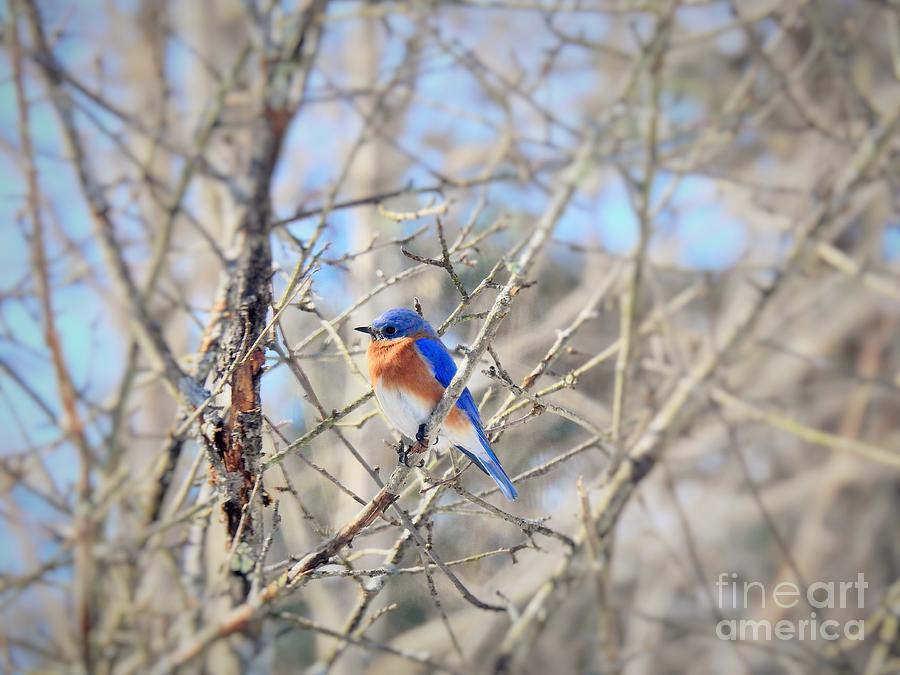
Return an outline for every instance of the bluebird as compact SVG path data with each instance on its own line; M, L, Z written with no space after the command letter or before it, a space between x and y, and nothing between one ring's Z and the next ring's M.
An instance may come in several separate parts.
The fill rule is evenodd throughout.
M385 312L370 325L354 328L371 336L367 357L371 381L377 398L389 422L405 436L422 442L428 418L457 371L457 367L450 353L429 323L415 312L400 307ZM516 500L517 492L490 445L472 395L466 387L444 421L437 447L453 445L492 478L507 499Z

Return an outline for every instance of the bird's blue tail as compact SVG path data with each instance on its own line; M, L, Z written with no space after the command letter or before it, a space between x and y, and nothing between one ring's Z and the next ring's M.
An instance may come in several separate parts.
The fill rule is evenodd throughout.
M504 496L509 500L515 500L518 495L517 491L513 484L489 446L485 447L488 457L486 458L479 458L473 453L460 446L456 447L474 462L473 463L493 479Z

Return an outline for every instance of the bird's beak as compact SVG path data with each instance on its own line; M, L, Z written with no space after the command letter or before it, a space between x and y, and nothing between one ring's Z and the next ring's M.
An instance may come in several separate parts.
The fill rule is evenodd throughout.
M361 326L359 327L355 327L354 330L357 331L371 335L375 335L373 329L369 326Z

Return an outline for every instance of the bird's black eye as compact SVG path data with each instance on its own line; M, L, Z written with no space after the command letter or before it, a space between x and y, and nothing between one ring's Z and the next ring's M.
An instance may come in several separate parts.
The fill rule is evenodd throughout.
M385 335L392 335L396 333L396 328L393 326L387 326L383 331Z

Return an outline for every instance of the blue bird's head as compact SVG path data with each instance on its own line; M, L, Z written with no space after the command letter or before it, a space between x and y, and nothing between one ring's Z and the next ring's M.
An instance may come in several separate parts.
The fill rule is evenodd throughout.
M420 334L435 335L434 331L428 322L412 310L401 308L395 308L387 311L373 321L370 326L355 327L355 330L369 334L373 340L392 340Z

